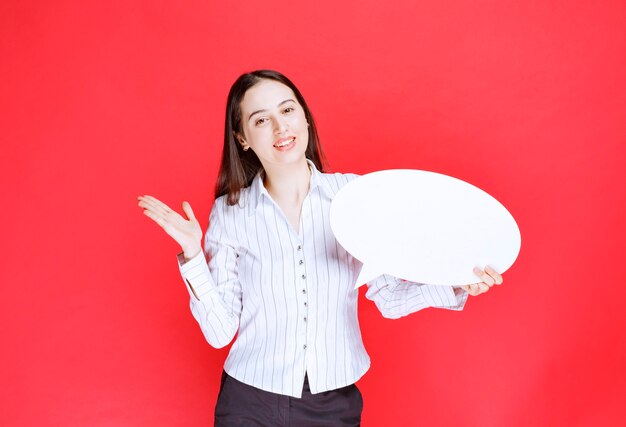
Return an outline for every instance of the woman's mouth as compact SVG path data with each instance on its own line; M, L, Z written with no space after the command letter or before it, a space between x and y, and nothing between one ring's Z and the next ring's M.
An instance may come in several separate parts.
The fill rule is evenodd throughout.
M285 138L280 140L276 143L274 145L275 148L281 151L283 151L291 149L295 144L295 137L288 137L290 138Z

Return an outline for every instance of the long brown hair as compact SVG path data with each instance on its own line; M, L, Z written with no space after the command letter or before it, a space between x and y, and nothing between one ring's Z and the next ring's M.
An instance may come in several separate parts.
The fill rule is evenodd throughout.
M241 75L233 84L229 92L227 100L223 149L221 163L215 190L215 198L228 194L227 205L233 205L238 203L241 189L250 185L253 179L262 167L260 160L252 150L245 151L236 140L234 133L242 134L241 107L241 102L247 90L265 79L277 81L289 87L294 93L299 103L303 108L308 125L308 144L305 156L313 162L319 171L323 173L326 160L320 145L315 123L312 114L301 93L287 77L277 71L269 70L257 70Z

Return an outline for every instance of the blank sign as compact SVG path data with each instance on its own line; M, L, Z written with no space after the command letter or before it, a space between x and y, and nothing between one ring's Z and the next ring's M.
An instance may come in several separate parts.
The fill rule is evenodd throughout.
M355 287L366 283L384 273L410 281L434 285L459 286L480 281L472 270L476 266L482 269L488 264L501 274L508 270L517 257L521 246L521 235L514 218L500 202L479 188L456 178L428 171L399 169L374 172L352 180L337 193L331 204L330 219L332 230L338 242L353 256L364 264Z

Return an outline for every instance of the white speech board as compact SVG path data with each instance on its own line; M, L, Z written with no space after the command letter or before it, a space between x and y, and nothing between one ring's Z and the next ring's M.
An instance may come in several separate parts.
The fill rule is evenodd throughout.
M473 272L474 266L484 269L487 264L502 274L515 262L521 248L521 234L513 217L503 205L483 190L457 178L433 172L407 169L395 169L374 172L355 178L340 189L331 203L330 214L331 227L336 239L346 251L364 264L354 287L358 287L384 274L419 283L447 286L458 286L481 282Z

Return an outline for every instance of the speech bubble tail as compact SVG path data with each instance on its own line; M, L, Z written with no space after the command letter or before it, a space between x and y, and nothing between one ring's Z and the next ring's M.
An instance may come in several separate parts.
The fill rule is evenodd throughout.
M368 264L364 264L356 281L355 288L356 289L381 275L383 273L373 268L370 268Z

